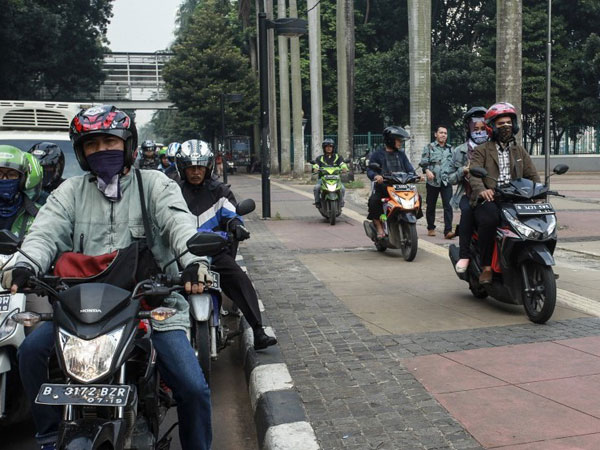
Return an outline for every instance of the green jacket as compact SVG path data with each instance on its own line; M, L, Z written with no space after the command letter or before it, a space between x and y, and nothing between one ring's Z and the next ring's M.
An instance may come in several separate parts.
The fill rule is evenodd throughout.
M452 147L447 144L442 148L436 140L423 148L421 160L419 164L423 169L424 173L428 168L434 175L434 179L430 181L427 179L427 184L436 187L444 186L449 184L449 174L453 171L452 158Z
M120 179L122 198L116 202L111 202L100 192L90 174L70 178L54 190L37 216L22 246L23 250L40 264L44 272L48 271L57 257L64 252L75 251L90 255L101 255L129 246L133 240L145 238L137 180L132 170ZM176 255L186 251L186 241L196 233L196 221L189 211L178 185L159 171L141 170L145 197L154 240L152 252L160 268ZM155 329L162 331L189 328L189 307L182 295L174 294L165 301L165 306L172 306L179 310L176 315L162 322L153 322ZM188 253L179 259L183 267L195 262L207 262L207 258L200 258ZM177 272L176 263L166 268L169 273ZM21 254L16 262L28 262Z
M22 239L29 230L41 206L37 204L30 200L26 196L23 206L19 210L15 219L11 227L11 232L21 239Z

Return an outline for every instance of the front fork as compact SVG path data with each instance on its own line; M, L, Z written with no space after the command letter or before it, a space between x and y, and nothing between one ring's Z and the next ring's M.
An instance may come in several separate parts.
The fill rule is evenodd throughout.
M211 341L210 339L211 346L210 351L210 355L211 359L216 359L218 354L217 331L220 326L220 309L219 300L217 295L213 293L211 296L213 302L212 315L212 319L210 325Z

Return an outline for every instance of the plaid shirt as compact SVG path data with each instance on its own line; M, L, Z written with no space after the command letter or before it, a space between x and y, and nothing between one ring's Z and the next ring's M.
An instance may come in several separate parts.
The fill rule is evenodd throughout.
M510 168L509 145L503 148L501 144L497 143L497 149L499 165L500 173L498 180L498 185L508 184L511 180Z

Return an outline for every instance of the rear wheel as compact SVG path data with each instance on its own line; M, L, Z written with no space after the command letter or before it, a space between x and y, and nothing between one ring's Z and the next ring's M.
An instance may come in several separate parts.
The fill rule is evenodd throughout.
M554 273L551 267L529 261L524 263L530 288L533 290L528 296L526 292L523 292L523 302L525 310L529 318L532 322L542 324L549 320L554 311L556 303L556 285Z
M210 329L207 321L202 322L195 322L194 329L194 343L197 354L198 361L202 369L207 384L210 385L210 372L211 368L210 347Z
M337 201L333 200L332 201L328 201L329 211L328 210L329 216L329 221L330 225L334 226L336 222L337 212Z
M407 261L413 261L416 256L418 248L418 237L416 228L416 224L403 222L399 225L402 227L403 238L402 247L402 252L403 258Z

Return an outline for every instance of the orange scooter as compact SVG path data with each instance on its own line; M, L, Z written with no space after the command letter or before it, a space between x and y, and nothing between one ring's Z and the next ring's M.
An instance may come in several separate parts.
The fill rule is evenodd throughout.
M421 201L415 183L421 180L420 176L413 173L396 172L391 174L383 175L383 182L389 195L382 199L384 212L381 217L385 234L385 238L378 238L375 226L371 221L365 219L363 223L366 234L374 243L377 250L382 252L389 248L396 249L401 249L403 257L406 261L412 261L416 256L418 248L418 237L416 227L417 218L422 216L421 209ZM379 165L373 162L372 169L380 170Z

